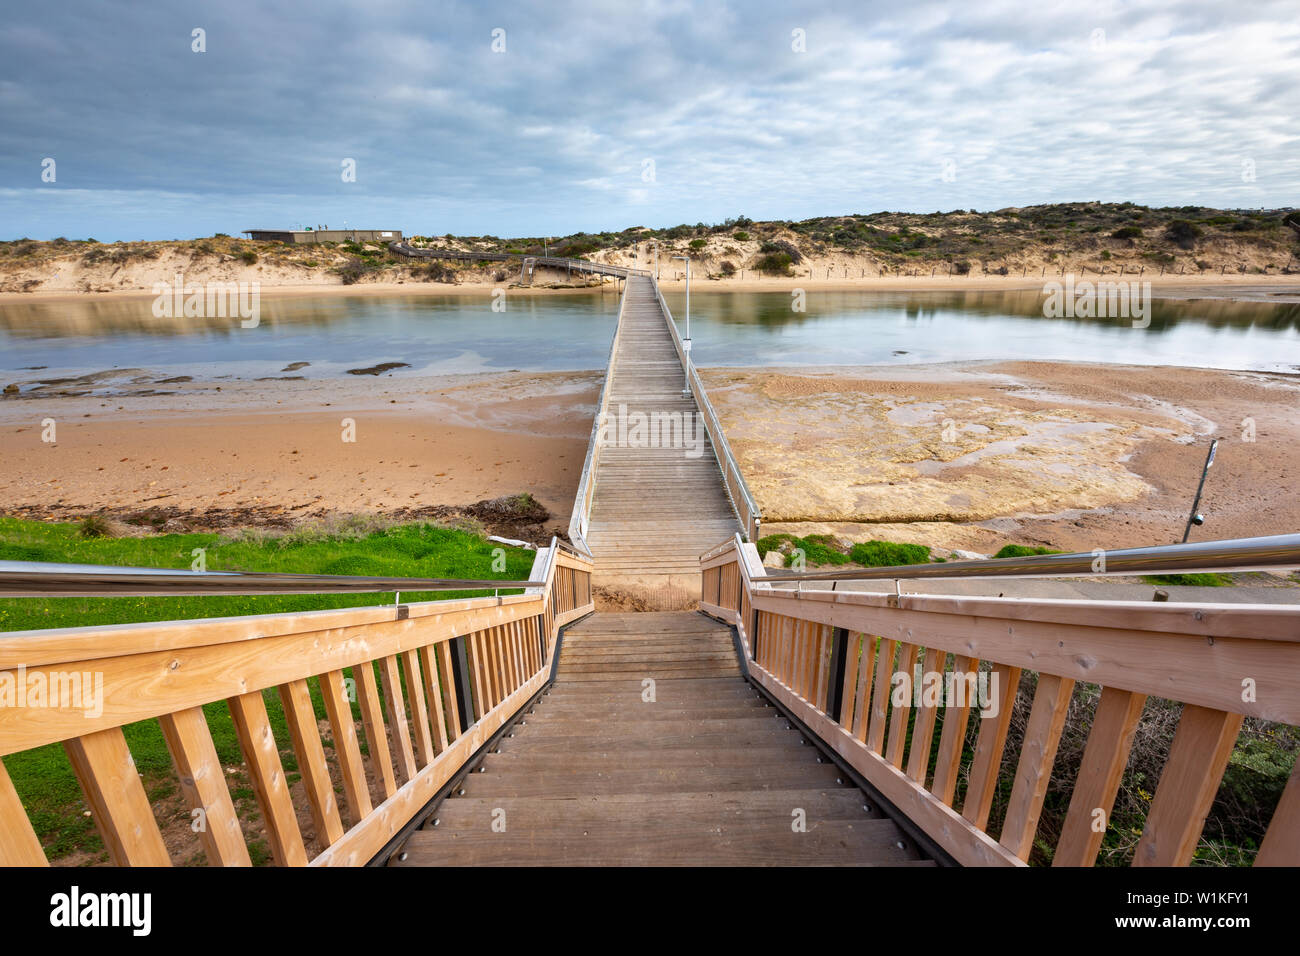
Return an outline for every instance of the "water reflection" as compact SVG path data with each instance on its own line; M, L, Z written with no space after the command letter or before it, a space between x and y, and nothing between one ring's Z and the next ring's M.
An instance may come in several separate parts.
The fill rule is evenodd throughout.
M119 367L145 367L198 376L279 374L288 362L312 363L296 374L327 378L363 364L402 360L414 369L452 372L488 369L565 370L603 367L618 305L614 294L508 295L506 312L493 312L491 295L303 296L261 299L261 321L255 329L241 329L238 319L158 318L152 314L150 298L0 304L0 367L11 372L34 367L88 371ZM697 363L702 365L883 364L979 359L1071 360L1292 371L1300 367L1300 305L1211 300L1155 300L1148 329L1134 328L1130 319L1043 318L1043 295L1035 291L925 292L818 291L814 286L806 296L806 312L792 312L790 293L692 291L692 325ZM665 298L679 319L685 303L682 293L672 291Z

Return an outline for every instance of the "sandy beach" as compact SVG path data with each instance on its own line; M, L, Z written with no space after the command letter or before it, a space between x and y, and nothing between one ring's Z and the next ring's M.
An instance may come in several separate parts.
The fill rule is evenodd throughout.
M704 379L771 532L832 533L856 541L875 537L990 553L1007 542L1089 550L1178 540L1210 436L1223 439L1201 509L1211 517L1196 536L1220 538L1275 533L1300 526L1300 500L1294 495L1300 443L1300 378L1278 374L1062 363L1017 362L851 368L707 369ZM589 437L601 373L484 373L438 377L401 373L345 379L161 383L142 369L127 369L110 379L0 402L5 454L0 457L0 510L17 515L68 520L95 511L187 527L290 524L332 513L424 514L529 491L552 513L544 534L565 530ZM42 441L45 419L54 419L56 442ZM1254 422L1254 442L1242 441L1247 419ZM355 425L355 441L344 441L347 419Z
M0 459L0 508L11 514L64 520L97 511L125 517L147 512L193 527L292 523L332 513L415 513L528 491L554 515L543 531L565 530L584 458L599 386L596 373L513 374L268 382L181 383L164 386L164 396L147 380L106 398L90 387L84 395L40 396L0 404L5 453ZM55 443L41 441L45 419L55 420Z

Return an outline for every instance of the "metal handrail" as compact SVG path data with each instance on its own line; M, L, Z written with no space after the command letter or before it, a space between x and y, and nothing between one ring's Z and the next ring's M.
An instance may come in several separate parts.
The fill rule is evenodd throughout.
M482 579L417 578L217 571L189 571L168 569L12 561L0 561L0 597L82 596L145 596L223 594L301 594L505 590L544 587L547 582Z
M1141 574L1269 570L1300 568L1300 534L1279 535L1110 550L951 562L943 562L841 571L801 572L767 569L765 577L768 583L791 583L815 581L895 580L908 579L1048 577L1067 576L1105 576Z
M607 411L609 388L613 373L621 331L621 322L628 299L628 286L625 284L620 300L619 309L593 423L570 523L569 534L571 541L576 542L585 556L592 557L586 541L591 506L594 502L595 474L599 453L601 422Z
M730 448L720 421L694 364L687 362L679 333L671 312L668 308L657 280L650 277L656 296L666 318L675 347L680 359L687 368L697 402L706 417L706 425L716 451L721 453L727 467L730 471L752 522L742 521L746 534L756 538L763 518Z

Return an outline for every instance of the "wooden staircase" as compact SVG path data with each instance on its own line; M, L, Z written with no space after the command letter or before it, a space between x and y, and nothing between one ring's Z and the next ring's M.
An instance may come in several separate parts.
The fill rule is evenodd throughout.
M730 630L695 612L597 613L570 628L564 637L556 683L408 841L390 865L930 865L911 840L741 677Z

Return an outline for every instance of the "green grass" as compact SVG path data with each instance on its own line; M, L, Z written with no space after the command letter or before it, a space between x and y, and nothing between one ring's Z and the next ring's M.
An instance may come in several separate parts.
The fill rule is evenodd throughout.
M139 538L85 537L80 526L0 518L0 559L189 569L194 548L206 548L207 569L284 572L520 580L528 577L535 554L525 549L505 548L505 571L493 572L496 544L463 531L417 523L378 529L356 522L275 536L251 533L235 539L211 534L158 535ZM394 602L392 594L93 598L0 598L0 631L187 619L374 605ZM51 860L82 851L102 860L104 851L61 743L4 756L3 762ZM125 725L123 732L152 800L175 792L174 770L157 720ZM222 765L242 767L243 763L229 710L223 701L203 707ZM263 692L272 727L290 780L298 770L278 692ZM230 775L231 790L241 816L256 812L256 800L242 773ZM491 592L402 593L404 601L460 597ZM318 719L326 715L316 680L308 681ZM270 862L267 848L254 844L249 847L255 861ZM87 525L102 535L104 524Z
M760 538L756 545L761 557L773 550L779 550L783 543L789 543L792 548L803 550L807 565L840 565L848 563L849 557L837 549L833 537L826 535L812 535L802 538L787 534L775 534ZM796 556L793 553L786 555L786 566L791 567Z
M856 544L850 549L849 556L854 563L867 567L888 567L900 565L931 563L931 548L921 545L870 540L862 543Z
M355 525L319 530L307 529L279 536L250 533L235 539L211 533L160 535L137 538L84 537L76 525L0 518L0 559L190 569L194 549L206 549L207 570L308 573L377 576L526 580L535 555L526 549L505 548L505 572L492 572L495 546L483 538L457 530L418 523L375 529ZM0 632L48 628L216 617L392 604L395 596L388 594L205 596L94 598L0 598ZM403 601L445 599L489 593L481 591L403 593Z
M1145 583L1153 585L1218 587L1223 586L1230 586L1234 583L1229 575L1220 573L1186 573L1180 574L1147 575L1141 577Z

